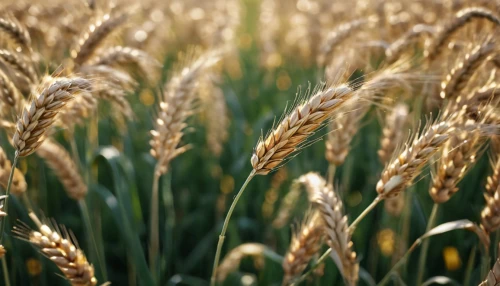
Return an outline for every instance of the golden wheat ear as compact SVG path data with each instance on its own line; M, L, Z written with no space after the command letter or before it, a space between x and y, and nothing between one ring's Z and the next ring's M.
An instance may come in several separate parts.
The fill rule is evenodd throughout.
M495 286L500 284L500 258L498 258L493 266L493 267L489 272L485 280L478 285L480 286Z
M31 39L29 34L27 30L13 17L6 18L2 17L0 20L0 30L10 36L10 39L19 45L25 50L31 53Z
M21 223L13 228L13 232L17 238L27 241L39 249L41 253L58 266L64 276L73 286L82 285L88 285L92 286L97 285L97 280L94 275L94 268L87 260L86 256L78 246L75 237L63 226L54 226L50 223L40 224L37 231L33 230L24 223Z
M500 18L491 11L485 8L479 7L469 7L471 8L466 8L460 11L456 14L455 18L451 20L443 26L424 51L424 55L427 59L430 62L434 61L442 52L444 47L451 37L453 35L461 28L474 19L485 19L497 25L500 25Z
M284 257L282 265L284 272L283 285L288 285L292 282L294 278L298 277L305 269L314 255L318 253L321 247L321 243L323 236L323 224L317 212L306 213L305 217L298 230L294 233L288 250Z
M228 275L238 269L239 266L242 259L249 256L256 258L260 258L263 257L266 248L263 244L257 243L244 243L233 249L228 253L222 262L217 269L217 281L222 282L226 279Z
M88 90L91 86L88 80L81 78L57 78L55 79L50 79L41 84L41 92L33 97L28 105L24 109L17 122L16 129L12 141L18 155L22 157L32 154L43 142L46 131L53 123L57 114L66 104L70 100L77 94L83 90Z
M27 80L32 85L38 84L38 76L36 72L33 67L32 63L28 60L21 54L2 49L0 52L0 59L4 62L16 72Z

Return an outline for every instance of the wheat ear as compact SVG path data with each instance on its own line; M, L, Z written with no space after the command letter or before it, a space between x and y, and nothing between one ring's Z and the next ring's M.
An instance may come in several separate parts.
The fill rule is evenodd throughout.
M52 170L63 185L69 197L77 201L85 198L87 192L87 188L79 172L76 164L73 160L68 152L59 144L52 140L45 140L44 144L41 144L36 152L38 156L40 156Z
M354 20L350 22L342 24L335 28L334 30L327 34L321 45L319 52L318 60L319 64L323 66L328 64L329 61L332 56L335 47L345 40L349 37L353 35L362 28L368 25L378 22L378 18L376 16L372 16L365 19L360 19Z
M315 172L309 172L309 173L302 175L293 182L289 192L285 196L282 200L278 213L276 217L273 222L273 227L280 228L288 224L293 211L296 209L296 205L300 198L302 193L301 186L304 186L307 194L308 199L311 203L311 197L317 189L325 186L326 182L322 176Z
M29 34L27 30L16 20L14 18L10 19L4 18L0 18L0 30L4 31L5 33L9 35L12 40L28 51L31 51L31 39Z
M476 71L486 59L490 55L495 51L495 44L491 39L475 47L470 53L466 54L464 60L458 63L455 68L452 69L441 84L441 88L440 97L444 99L445 98L455 97L460 95L467 85L469 81Z
M217 281L221 282L225 280L229 274L235 271L239 266L242 259L249 256L256 257L262 257L266 248L263 244L255 243L246 243L240 245L229 252L224 259L220 265L217 269Z
M446 143L454 129L449 121L445 120L434 124L426 126L419 136L417 133L412 143L403 148L405 149L385 167L377 184L376 189L380 198L394 197L404 190L408 185L412 184L413 180L420 174L422 168L437 151Z
M0 52L0 59L2 60L28 80L32 84L38 84L38 76L32 65L25 60L22 55L5 50L1 49Z
M320 249L323 236L323 226L318 213L306 213L306 217L298 230L294 233L288 250L284 257L282 265L284 272L283 285L287 285L291 283L293 279L302 273L312 258Z
M334 120L329 123L328 128L329 132L325 144L326 148L325 152L325 156L328 162L337 166L339 166L343 164L349 152L351 142L360 127L360 122L367 112L370 106L368 104L361 102L362 103L355 102L356 106L353 104L347 104L340 108L338 110L334 116Z
M178 146L183 135L183 129L187 126L186 121L193 113L193 105L196 98L196 89L199 83L200 77L208 67L210 67L216 60L213 55L208 54L195 60L183 68L181 72L174 76L170 80L165 86L163 94L163 100L159 103L159 108L155 122L155 129L151 131L152 140L150 141L151 147L151 153L157 160L156 172L165 173L171 160L186 150L186 148Z
M443 47L455 32L459 29L464 26L474 18L485 19L500 26L500 19L491 11L485 8L477 7L470 7L459 11L456 15L455 18L443 26L434 39L431 41L429 46L424 50L424 55L429 61L433 61L442 53Z
M382 130L382 137L380 143L380 148L377 153L382 164L387 164L398 145L402 143L406 133L404 128L408 122L409 109L407 104L399 103L393 108L391 112L386 115L385 124ZM390 214L394 216L399 216L404 208L404 196L396 196L398 197L388 198L384 201L384 209Z
M9 107L10 111L14 111L14 114L17 114L21 109L24 103L24 99L15 85L10 79L4 72L0 71L0 97L3 102Z
M422 24L418 24L414 26L407 32L405 34L389 45L389 47L385 50L386 60L387 63L391 64L397 61L410 46L413 43L419 38L425 35L432 35L436 32L434 27Z
M10 191L13 195L20 196L27 191L27 184L24 176L21 171L17 168L15 168ZM0 183L3 188L7 188L10 173L12 166L11 162L8 159L3 149L0 147Z
M15 227L13 231L17 237L30 243L40 249L41 253L57 265L68 281L74 286L92 286L97 285L97 281L94 275L94 268L88 261L83 251L79 248L73 235L67 231L65 226L55 227L50 224L38 224L38 231L31 230L27 225L23 224Z
M496 286L500 284L500 258L498 258L493 266L493 267L489 272L485 280L478 285L480 286Z
M87 61L92 57L96 50L102 43L109 34L110 34L118 27L126 21L128 17L128 13L124 13L114 16L107 14L105 15L94 24L90 25L89 29L79 40L78 44L71 52L75 66L79 66L83 64Z
M330 255L342 274L345 280L347 285L356 285L359 273L359 264L356 259L356 253L352 250L353 244L351 240L351 235L348 229L348 219L344 212L342 202L333 189L332 185L325 185L321 188L317 189L312 198L314 205L319 211L323 220L325 233L329 247L333 250Z
M485 142L485 138L479 129L469 131L456 131L445 144L442 150L440 158L437 164L437 174L433 179L432 186L429 191L431 197L435 203L443 203L449 200L453 194L458 191L457 184L465 175L468 170L473 166L477 159L478 152Z
M42 144L47 128L52 125L58 113L66 104L70 100L79 92L90 88L90 82L82 78L57 78L42 84L40 93L32 98L31 102L25 107L17 122L16 129L12 140L15 148L19 156L27 156L33 153Z

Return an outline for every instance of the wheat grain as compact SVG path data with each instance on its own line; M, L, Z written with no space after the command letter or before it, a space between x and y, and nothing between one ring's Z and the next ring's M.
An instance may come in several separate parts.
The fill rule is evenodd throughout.
M73 160L68 152L59 144L52 140L45 140L44 144L41 144L36 152L38 156L40 156L52 170L63 185L69 197L77 201L85 198L87 191L87 187L84 182L82 177L81 177L76 164Z
M500 19L491 11L487 9L479 7L470 7L462 10L457 13L454 19L453 19L442 27L434 39L430 43L424 52L424 56L429 60L427 61L433 61L442 53L443 47L446 43L457 30L464 26L474 18L485 19L500 26Z
M302 273L314 255L320 250L323 233L323 226L317 213L313 213L311 214L307 213L305 218L300 227L293 235L289 248L284 258L282 265L284 272L283 285L288 285L296 277Z
M485 280L478 285L480 286L496 286L500 284L500 258L498 258L493 266L493 267L489 272Z
M18 155L22 157L32 154L42 144L47 128L51 126L61 108L78 93L83 90L90 88L90 82L82 78L56 78L42 84L40 88L41 92L33 98L29 104L24 109L17 122L16 129L12 141Z
M0 71L0 97L3 102L9 107L9 111L13 111L14 114L17 114L21 109L24 103L24 99L21 95L19 91L14 84L8 77L4 72Z
M344 212L342 202L333 189L332 185L325 185L321 188L317 189L312 196L312 200L315 206L319 211L323 220L325 233L329 247L333 250L330 254L343 276L347 285L356 285L359 273L359 265L356 259L356 253L352 250L353 244L351 240L351 235L348 230L348 219Z
M23 224L15 227L13 231L17 237L30 243L40 249L41 253L57 265L68 281L74 286L92 286L97 285L97 281L94 275L94 268L87 260L84 253L78 246L73 236L61 225L61 230L48 224L39 225L38 231L32 230L27 226Z

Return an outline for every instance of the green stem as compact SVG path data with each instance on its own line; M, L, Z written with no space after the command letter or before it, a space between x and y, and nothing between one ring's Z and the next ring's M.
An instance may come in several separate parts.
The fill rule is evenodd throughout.
M255 171L253 170L251 172L234 199L226 216L224 222L221 233L220 233L215 256L210 286L216 286L216 274L220 258L222 248L225 238L225 234L232 214L237 203L244 191L246 187L251 180L255 175Z
M16 151L13 163L11 169L6 190L6 196L4 201L4 205L2 211L6 213L8 213L8 201L14 173L18 161L19 155L20 154ZM6 217L4 217L0 222L1 226L0 227L0 245L1 245L6 225Z
M2 262L2 267L4 275L4 278L5 286L9 286L11 285L10 282L9 274L7 266L7 264L5 256L1 258Z
M428 239L423 242L421 253L419 258L417 282L416 285L421 285L425 274L425 264L427 256L430 240ZM436 222L437 215L439 206L439 204L435 203L434 203L426 228L425 233L429 232L434 226Z
M475 245L472 249L470 254L469 257L464 278L464 284L462 285L470 285L470 281L475 259L477 246Z
M159 250L159 204L158 200L159 196L159 180L161 176L161 172L156 168L155 169L154 176L153 180L150 213L150 233L149 256L149 260L150 268L152 275L155 280L157 279L157 257Z
M88 234L88 238L92 242L95 253L98 261L99 267L100 270L104 280L107 281L107 274L106 267L100 252L100 249L97 244L95 237L94 230L92 226L88 207L85 201L85 199L82 199L78 201L82 214L84 222L84 224Z
M328 169L328 183L329 185L333 185L334 181L335 174L336 170L336 166L334 164L330 163Z
M171 173L168 173L165 179L167 180L166 185L164 181L163 186L164 186L163 191L164 197L163 195L164 204L167 213L166 224L166 237L167 237L164 249L165 253L165 263L166 273L162 275L162 277L166 276L169 277L171 276L169 272L169 266L171 259L173 255L174 245L174 237L175 217L175 213L173 196L171 188Z
M376 206L382 199L380 196L377 196L369 206L354 220L348 228L347 231L349 233L353 233L356 227L365 216L373 210ZM323 253L323 254L310 269L310 270L303 275L295 281L292 285L296 285L303 281L307 278L307 276L311 274L315 268L317 268L320 264L324 262L331 252L333 250L330 248Z

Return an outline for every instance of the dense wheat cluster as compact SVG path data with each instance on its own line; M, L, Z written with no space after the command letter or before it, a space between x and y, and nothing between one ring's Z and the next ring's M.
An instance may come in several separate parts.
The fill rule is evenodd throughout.
M203 0L46 0L3 0L0 4L0 208L0 285L434 285L500 285L500 64L500 0Z

